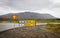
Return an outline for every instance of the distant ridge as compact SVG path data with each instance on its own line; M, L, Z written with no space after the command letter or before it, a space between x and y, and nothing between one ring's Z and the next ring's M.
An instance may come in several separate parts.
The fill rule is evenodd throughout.
M20 12L22 13L11 13L3 15L0 16L0 18L12 18L12 15L15 14L17 17L17 19L55 19L57 18L49 14L42 14L31 12Z

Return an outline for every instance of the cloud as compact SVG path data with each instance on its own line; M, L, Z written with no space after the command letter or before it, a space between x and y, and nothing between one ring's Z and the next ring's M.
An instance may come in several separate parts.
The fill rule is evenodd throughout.
M60 3L60 0L50 0L51 2L56 3Z
M6 5L13 8L13 9L22 10L40 10L50 6L51 4L52 3L48 0L10 0L7 2L5 2Z
M11 9L22 10L32 10L35 11L33 10L37 11L36 10L49 9L60 8L60 4L59 3L57 4L53 3L54 0L3 0L1 1L0 2L1 2L5 5L11 8ZM57 0L55 0L55 1L56 1Z
M59 17L60 15L59 14L60 14L60 0L0 0L0 12L4 13L4 12L17 12L17 11L26 11L26 10L29 10L29 11L37 11L37 12L41 12L42 13L44 12L44 13L49 13L57 17ZM3 11L5 11L3 12Z

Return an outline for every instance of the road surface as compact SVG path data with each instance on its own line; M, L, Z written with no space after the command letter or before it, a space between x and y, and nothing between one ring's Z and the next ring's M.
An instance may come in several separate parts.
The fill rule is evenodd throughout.
M56 35L53 33L51 33L47 31L40 29L40 26L36 26L34 27L24 27L13 29L8 30L6 31L0 32L0 38L60 38L60 36Z
M18 25L20 24L18 23L14 23L16 24L12 23L2 22L4 23L0 23L0 31L4 31L10 29L19 27L23 27ZM42 25L43 26L49 23L37 23L36 24L36 25L40 25L41 26ZM50 23L51 24L60 24L60 23Z
M0 23L0 31L4 31L10 29L19 27L23 27L18 25L20 24L18 23L14 23L16 24L12 23L2 22L4 23ZM45 22L44 24L42 23L38 23L35 25L45 25Z
M20 28L18 23L13 24L15 23L0 23L0 38L60 38L60 36L53 33L51 33L42 29L39 28L43 26L47 23L42 24L44 23L42 23L37 24L37 26L33 27L24 27L20 26ZM14 25L15 25L15 26L14 27ZM15 28L15 29L14 30L14 28ZM9 30L8 31L8 29L9 29Z
M15 23L0 23L0 31L3 31L14 28L19 27L19 24L17 23L13 24Z

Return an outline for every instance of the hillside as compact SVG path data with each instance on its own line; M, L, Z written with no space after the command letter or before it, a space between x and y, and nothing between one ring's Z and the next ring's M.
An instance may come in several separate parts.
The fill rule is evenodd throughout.
M22 12L24 13L11 13L0 16L0 18L12 18L12 15L15 14L17 17L17 19L55 19L57 18L49 14L42 14L31 12Z

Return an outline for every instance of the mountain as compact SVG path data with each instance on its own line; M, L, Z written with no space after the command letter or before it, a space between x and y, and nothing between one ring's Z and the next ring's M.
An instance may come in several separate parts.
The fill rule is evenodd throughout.
M42 14L31 12L21 12L23 13L10 13L5 15L1 15L0 18L12 18L12 15L15 14L17 17L17 19L55 19L57 18L49 14Z

